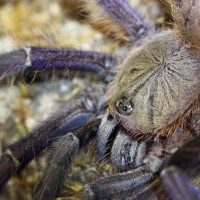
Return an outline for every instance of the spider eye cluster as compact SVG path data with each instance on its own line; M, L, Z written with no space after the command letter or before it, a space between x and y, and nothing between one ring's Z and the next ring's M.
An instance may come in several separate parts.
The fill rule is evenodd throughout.
M118 100L116 104L117 111L121 114L124 115L129 115L131 114L133 110L133 106L131 102L128 100L124 98L123 98L119 100Z

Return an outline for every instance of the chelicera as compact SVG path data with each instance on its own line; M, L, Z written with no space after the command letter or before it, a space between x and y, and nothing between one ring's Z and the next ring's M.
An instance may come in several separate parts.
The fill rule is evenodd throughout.
M101 12L107 15L124 30L130 43L134 43L133 48L122 64L119 59L114 56L96 52L49 48L29 47L0 55L0 75L1 79L19 72L23 72L27 70L40 70L53 67L66 69L88 71L94 72L108 81L108 76L114 77L106 92L106 101L99 97L99 92L84 95L80 98L69 103L62 109L24 139L9 146L7 150L0 158L0 183L1 189L12 175L16 173L45 148L50 145L54 139L55 152L51 154L46 172L34 191L33 199L54 199L63 180L63 176L69 168L74 156L91 141L96 141L97 157L102 158L108 158L117 169L118 173L97 179L85 186L84 199L196 199L200 199L200 194L196 187L189 181L188 176L195 175L199 169L199 163L200 125L199 121L200 111L199 107L200 57L200 16L199 12L200 0L190 0L186 1L174 0L170 1L175 26L172 30L157 31L143 20L136 11L129 6L125 0L93 0ZM119 64L119 68L115 74L109 71ZM102 104L105 105L105 113L101 118Z

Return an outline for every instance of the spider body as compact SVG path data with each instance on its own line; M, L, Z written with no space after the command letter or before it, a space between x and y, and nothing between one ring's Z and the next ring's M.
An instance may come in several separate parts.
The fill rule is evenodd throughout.
M199 122L200 110L199 94L200 68L199 33L198 33L200 17L197 11L200 6L200 0L191 0L186 3L178 0L170 2L172 6L176 25L173 30L156 33L153 28L145 23L135 10L130 7L124 0L115 0L111 1L97 0L96 4L114 20L125 32L129 42L138 41L129 55L120 66L114 79L108 87L107 100L97 97L99 92L82 94L81 98L68 103L64 108L49 119L41 126L25 138L18 142L9 146L7 152L0 157L0 187L4 185L13 174L23 169L24 166L45 148L51 145L53 141L58 139L53 145L55 150L48 159L48 167L41 180L34 191L33 199L55 199L63 180L64 174L69 171L74 156L91 141L95 141L98 157L108 159L114 164L119 173L100 178L86 185L84 195L85 199L173 199L200 199L200 194L185 176L196 173L200 166L199 159L199 142L200 126ZM94 72L104 78L113 77L113 72L108 71L118 64L118 58L101 53L94 52L63 49L30 47L25 49L17 50L10 53L0 55L0 79L18 72L23 72L27 70L40 70L53 68L77 70ZM102 119L97 117L102 111L102 103L106 108ZM190 35L189 28L193 31ZM163 182L163 187L158 183ZM181 162L176 162L177 158ZM197 19L193 20L194 15Z

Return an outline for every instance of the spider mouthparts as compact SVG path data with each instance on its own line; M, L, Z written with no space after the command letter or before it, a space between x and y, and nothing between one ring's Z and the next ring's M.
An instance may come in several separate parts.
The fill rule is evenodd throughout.
M108 142L109 141L112 136L113 138L113 132L117 124L117 121L110 115L105 115L102 121L97 134L97 153L100 157L104 156L107 150Z

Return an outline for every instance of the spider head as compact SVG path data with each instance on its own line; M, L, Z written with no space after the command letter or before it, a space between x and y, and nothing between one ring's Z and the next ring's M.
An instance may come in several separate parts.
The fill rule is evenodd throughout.
M123 93L116 97L117 98L113 98L109 101L109 105L107 111L117 122L117 123L123 127L130 136L134 136L134 133L139 133L144 134L149 132L150 130L153 131L153 126L151 118L150 112L148 109L148 104L144 105L144 103L139 95L134 98L133 99L129 93L125 95L125 91Z
M161 34L158 34L156 38L151 39L148 43L133 51L127 59L125 60L117 74L115 79L111 84L108 91L107 114L104 118L99 129L98 135L99 139L100 152L104 152L101 149L105 148L105 143L113 139L119 130L134 139L138 139L138 135L144 137L155 134L159 131L171 126L177 121L175 128L176 130L180 125L177 120L184 121L186 114L190 113L193 104L199 93L199 65L200 55L199 51L183 43L181 39L177 37L176 32L169 32L167 31Z

